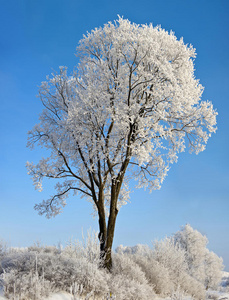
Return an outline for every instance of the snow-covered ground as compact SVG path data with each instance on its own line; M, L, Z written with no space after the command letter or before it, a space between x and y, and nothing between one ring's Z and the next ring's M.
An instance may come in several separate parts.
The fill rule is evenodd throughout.
M43 300L73 300L73 298L69 293L63 292L59 292L61 293L56 293L45 299ZM3 296L3 290L0 290L0 300L6 300L8 299Z
M56 293L46 299L47 300L73 300L73 297L69 294L65 292L61 292L63 293Z
M76 300L75 299L80 300L80 299L80 298L76 298L74 299L73 296L71 294L64 292L60 292L52 295L45 299L44 300ZM208 299L217 300L229 300L229 292L227 293L215 291L212 291L209 296ZM175 298L159 298L158 296L157 300L172 300ZM183 297L178 299L182 300L192 300L192 298L188 297ZM1 295L0 296L0 300L6 300L8 299ZM81 298L82 299L83 300L85 299Z
M208 294L208 299L217 300L229 300L229 292L225 293L226 292L212 291ZM44 300L74 300L74 299L70 294L63 292L59 293L54 294L46 299ZM159 298L158 296L157 300L172 300L176 298ZM190 297L183 297L178 299L182 300L192 300L192 298ZM0 300L4 299L5 298L0 298ZM78 300L80 298L76 299Z
M64 292L59 292L61 293L56 293L45 299L43 300L74 300L73 296L71 294ZM214 291L216 292L211 292L211 297L207 299L218 300L229 300L229 293L220 292ZM173 298L157 298L157 300L171 300L175 298ZM183 300L191 300L193 299L189 297L186 297L182 298L179 299ZM0 300L7 300L4 296L0 296ZM78 297L77 300L80 300ZM83 298L80 299L84 300Z
M208 299L217 300L229 300L229 292L217 291L210 291L208 295ZM74 300L72 296L70 294L63 292L61 293L57 293L44 300ZM192 300L192 298L188 297L183 297L178 299L182 300ZM156 300L172 300L172 298L159 298ZM229 273L223 272L225 273L227 277L223 277L229 279ZM174 297L173 299L175 299Z

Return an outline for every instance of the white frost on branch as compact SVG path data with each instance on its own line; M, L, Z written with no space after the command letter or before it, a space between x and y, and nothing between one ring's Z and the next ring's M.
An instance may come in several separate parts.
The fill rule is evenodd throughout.
M194 67L195 49L190 45L184 44L183 39L177 40L173 32L168 33L159 26L145 25L137 25L120 17L113 23L105 24L103 28L98 28L85 35L76 49L80 62L72 75L68 76L66 67L60 67L60 74L54 74L41 85L39 95L44 107L39 123L29 134L28 146L32 147L36 143L52 151L49 158L41 160L37 165L27 164L29 174L33 177L35 186L40 189L43 177L72 181L71 186L64 184L54 197L36 206L39 211L50 216L60 212L60 207L65 205L64 200L70 191L79 192L93 203L96 211L99 191L103 191L108 212L110 203L112 182L123 181L117 206L119 209L129 199L128 181L134 179L138 181L137 187L149 188L149 190L159 189L172 163L176 162L179 154L188 146L191 152L198 153L204 150L209 137L216 131L216 113L210 101L201 101L203 88L194 75Z

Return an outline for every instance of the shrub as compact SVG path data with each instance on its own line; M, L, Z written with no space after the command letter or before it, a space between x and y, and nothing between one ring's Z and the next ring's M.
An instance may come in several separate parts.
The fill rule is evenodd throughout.
M85 292L88 293L92 291L94 291L94 295L100 296L105 295L109 290L107 283L109 277L109 273L108 275L106 271L107 270L99 269L97 265L89 262L84 258L79 259L71 260L74 265L75 272L74 275L75 282L78 284L83 286Z
M192 277L187 273L183 272L180 276L179 279L179 283L180 289L186 293L187 294L193 296L193 298L197 300L197 299L202 300L206 298L206 293L205 288L203 284Z
M215 253L211 252L207 249L206 248L205 261L205 275L206 273L205 280L205 285L206 289L210 289L209 288L213 289L217 289L222 279L222 271L224 267L222 258L219 258Z
M50 281L45 280L44 276L40 276L35 272L25 273L21 274L17 272L18 271L13 269L8 272L2 275L4 286L4 292L6 297L10 299L15 299L15 296L17 296L17 299L24 300L42 299L45 297L49 296L49 294L55 291L54 287Z
M83 235L83 242L78 241L74 241L74 242L70 241L67 246L63 249L62 254L63 255L71 258L78 259L84 258L89 262L94 263L98 265L100 264L100 247L98 239L98 235L99 234L94 231L90 230L87 232L87 236L85 239Z
M149 283L157 294L165 295L169 295L174 290L174 286L170 279L169 273L167 269L162 265L158 262L153 259L151 259L138 255L134 255L134 261L139 265L141 269L145 274L145 276Z
M176 289L180 284L180 280L182 276L182 274L187 272L187 268L188 268L185 258L185 252L179 245L175 244L173 239L171 238L165 238L164 240L160 241L155 241L154 243L154 247L152 253L153 257L157 262L168 270L169 276L175 287Z
M142 284L134 280L129 279L129 278L124 275L119 274L110 278L109 284L112 295L114 295L116 300L147 300L151 300L155 299L155 294L150 286L146 285L147 284Z
M63 256L61 254L55 255L46 251L24 251L20 253L10 253L3 258L2 265L5 271L5 272L2 276L4 284L7 290L7 295L10 295L16 291L17 293L23 289L23 279L25 282L24 287L25 285L32 296L32 291L36 284L39 287L41 282L45 283L45 292L47 292L46 286L53 289L49 291L57 291L64 290L69 292L72 286L76 283L83 286L85 294L86 293L93 291L95 295L99 296L107 293L108 291L107 281L106 277L108 276L105 270L99 270L96 265L89 262L84 258L78 259L74 259ZM44 294L43 290L40 294ZM24 294L21 291L20 294Z
M152 251L148 245L144 245L138 244L136 246L130 247L121 245L116 248L116 253L121 254L127 254L132 255L130 254L135 254L143 256L151 257L152 255Z
M129 255L119 254L114 254L113 257L113 261L112 276L122 275L127 277L128 279L133 280L141 284L145 285L149 284L145 276L145 274L142 270L139 265L134 262Z

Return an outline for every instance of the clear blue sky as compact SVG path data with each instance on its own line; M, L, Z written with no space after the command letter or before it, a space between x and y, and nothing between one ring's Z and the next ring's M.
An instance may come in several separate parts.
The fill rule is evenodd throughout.
M179 230L181 225L190 224L208 237L210 249L223 257L226 268L229 272L229 99L229 0L181 0L177 1L133 0L86 1L72 0L19 0L0 0L0 109L0 163L1 167L0 180L0 237L13 246L27 246L37 241L50 245L60 242L64 243L70 239L81 238L81 228L85 231L90 227L98 230L97 221L91 216L92 210L91 205L79 198L70 198L63 214L53 219L49 220L37 215L33 208L34 204L48 197L52 192L52 182L48 181L43 193L35 191L30 178L26 172L25 164L27 160L36 162L45 152L39 149L32 151L26 148L27 133L38 120L42 107L36 95L40 84L53 69L57 70L59 65L67 65L71 71L76 63L74 54L78 41L84 33L109 21L116 19L118 14L136 23L148 23L159 24L167 30L172 29L179 38L183 35L185 43L191 43L197 49L196 76L205 88L203 99L212 101L218 112L218 132L210 139L205 151L197 156L187 152L180 155L178 163L172 167L160 191L156 191L151 194L142 190L133 191L131 195L131 203L122 208L118 217L115 235L114 247L120 244L133 245L140 243L150 244L152 240L168 236Z

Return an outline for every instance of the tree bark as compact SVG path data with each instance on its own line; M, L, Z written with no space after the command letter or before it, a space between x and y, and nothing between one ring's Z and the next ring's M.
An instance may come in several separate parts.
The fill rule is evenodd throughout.
M126 159L123 163L118 176L112 179L111 190L110 209L107 227L106 226L106 222L104 196L104 190L100 188L98 205L97 205L99 216L99 221L100 231L99 235L100 245L100 255L102 267L106 268L110 272L112 268L112 249L116 220L118 213L117 202L118 204L118 198L121 188L126 170L129 163L129 151L128 149Z
M106 225L106 221L105 214L104 205L102 207L99 207L99 221L100 231L99 235L100 245L100 257L102 260L102 266L110 271L111 271L112 267L112 258L111 253L114 236L115 226L117 216L118 212L117 207L118 196L117 189L115 182L115 181L112 182L111 191L110 213L109 215L107 228Z
M107 240L105 248L105 259L104 264L105 268L111 271L112 267L112 255L111 255L114 236L115 227L117 215L118 214L118 210L116 208L115 211L112 215L110 215L108 223L108 227Z
M104 192L102 188L100 188L99 194L98 205L97 203L99 222L99 234L98 236L100 244L100 257L101 261L103 261L105 256L105 248L107 237L107 232L106 217L105 213L104 196Z

